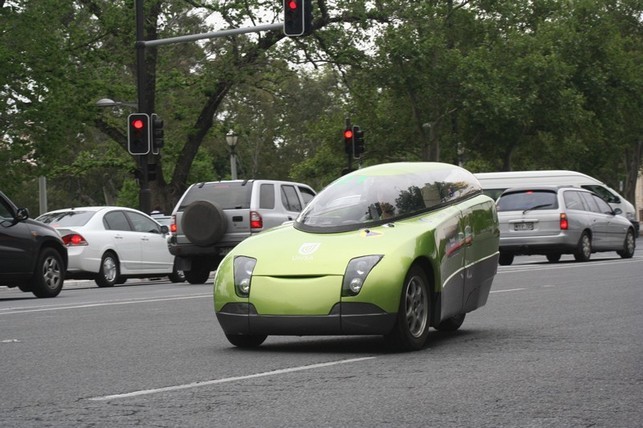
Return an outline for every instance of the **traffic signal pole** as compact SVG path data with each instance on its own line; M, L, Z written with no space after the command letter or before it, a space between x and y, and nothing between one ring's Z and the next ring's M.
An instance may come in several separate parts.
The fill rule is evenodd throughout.
M282 29L286 36L300 36L310 34L312 22L312 9L311 0L283 0L285 22L241 28L198 34L146 41L144 35L144 0L135 0L136 28L136 60L138 104L138 113L145 113L152 117L151 107L146 96L146 90L148 86L145 58L145 47L154 47L162 45L190 42L198 40L230 36L254 32ZM149 214L151 210L151 192L149 186L149 180L148 169L150 165L154 166L155 156L153 148L149 154L138 156L139 169L141 173L139 179L140 188L139 197L140 210ZM291 32L291 28L296 28L297 32Z
M136 41L137 86L138 102L138 112L150 115L152 112L146 97L147 77L145 58L144 29L144 0L136 0L135 6L136 18ZM148 166L148 156L154 156L149 154L137 156L140 171L139 182L140 187L139 194L139 209L148 214L151 212L151 191L149 187Z

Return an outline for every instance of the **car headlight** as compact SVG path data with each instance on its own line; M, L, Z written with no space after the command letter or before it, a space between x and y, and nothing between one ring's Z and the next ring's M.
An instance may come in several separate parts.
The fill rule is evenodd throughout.
M240 297L249 297L252 275L256 263L256 259L243 256L237 256L234 260L234 282L236 294Z
M382 259L383 255L371 255L352 259L349 263L345 271L342 289L342 296L355 296L360 292L366 278L375 265Z

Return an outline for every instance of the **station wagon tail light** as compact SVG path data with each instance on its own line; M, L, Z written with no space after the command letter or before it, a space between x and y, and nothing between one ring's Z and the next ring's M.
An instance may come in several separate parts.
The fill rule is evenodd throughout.
M88 244L84 237L82 235L78 234L69 234L64 236L63 235L62 239L65 245L69 247L78 246L87 246Z
M366 278L375 265L382 259L383 255L371 255L352 259L347 266L344 276L342 288L342 296L355 296L360 292Z
M169 228L170 233L175 234L176 234L177 230L176 220L176 216L174 215L173 214L172 219Z
M251 229L262 229L263 227L263 221L261 216L258 212L254 211L250 211L250 225Z
M233 269L235 292L240 297L247 297L249 296L253 270L256 264L256 259L243 256L238 256L234 258Z
M568 228L569 226L567 217L565 213L561 213L560 216L560 229L563 230L568 230Z

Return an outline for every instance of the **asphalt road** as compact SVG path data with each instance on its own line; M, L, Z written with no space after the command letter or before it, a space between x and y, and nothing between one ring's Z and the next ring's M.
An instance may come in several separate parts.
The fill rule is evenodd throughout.
M544 263L544 258L517 258L513 265L500 268L486 306L468 315L460 332L445 334L432 331L427 348L413 353L388 353L378 337L271 337L257 350L242 350L230 346L213 316L211 285L172 284L165 281L134 281L109 289L100 289L88 282L70 282L56 299L37 299L18 290L0 287L0 426L5 427L398 427L637 427L643 426L643 255L627 261L608 254L595 256L589 263L578 264L565 257L557 264Z

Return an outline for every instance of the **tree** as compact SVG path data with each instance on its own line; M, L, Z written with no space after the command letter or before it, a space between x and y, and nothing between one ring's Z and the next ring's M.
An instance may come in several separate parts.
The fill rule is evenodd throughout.
M165 142L153 187L156 204L169 211L189 183L227 177L229 166L225 133L234 128L243 138L238 149L243 175L297 178L320 188L339 175L345 163L340 134L346 116L366 131L367 151L361 164L403 160L436 160L461 163L473 170L569 168L597 176L615 187L623 180L629 199L641 160L641 5L635 0L560 2L556 1L500 0L491 2L378 0L374 2L316 0L312 35L288 39L278 30L146 49L147 78L146 97L165 121ZM126 151L125 119L131 111L124 107L108 110L96 108L95 101L105 97L127 102L137 100L133 0L7 0L1 3L0 56L5 72L0 78L0 97L6 107L0 113L0 160L7 166L0 173L2 188L16 190L34 202L33 178L47 174L57 206L90 203L137 204L136 161ZM145 9L147 39L164 38L281 20L281 3L174 0L146 0Z

